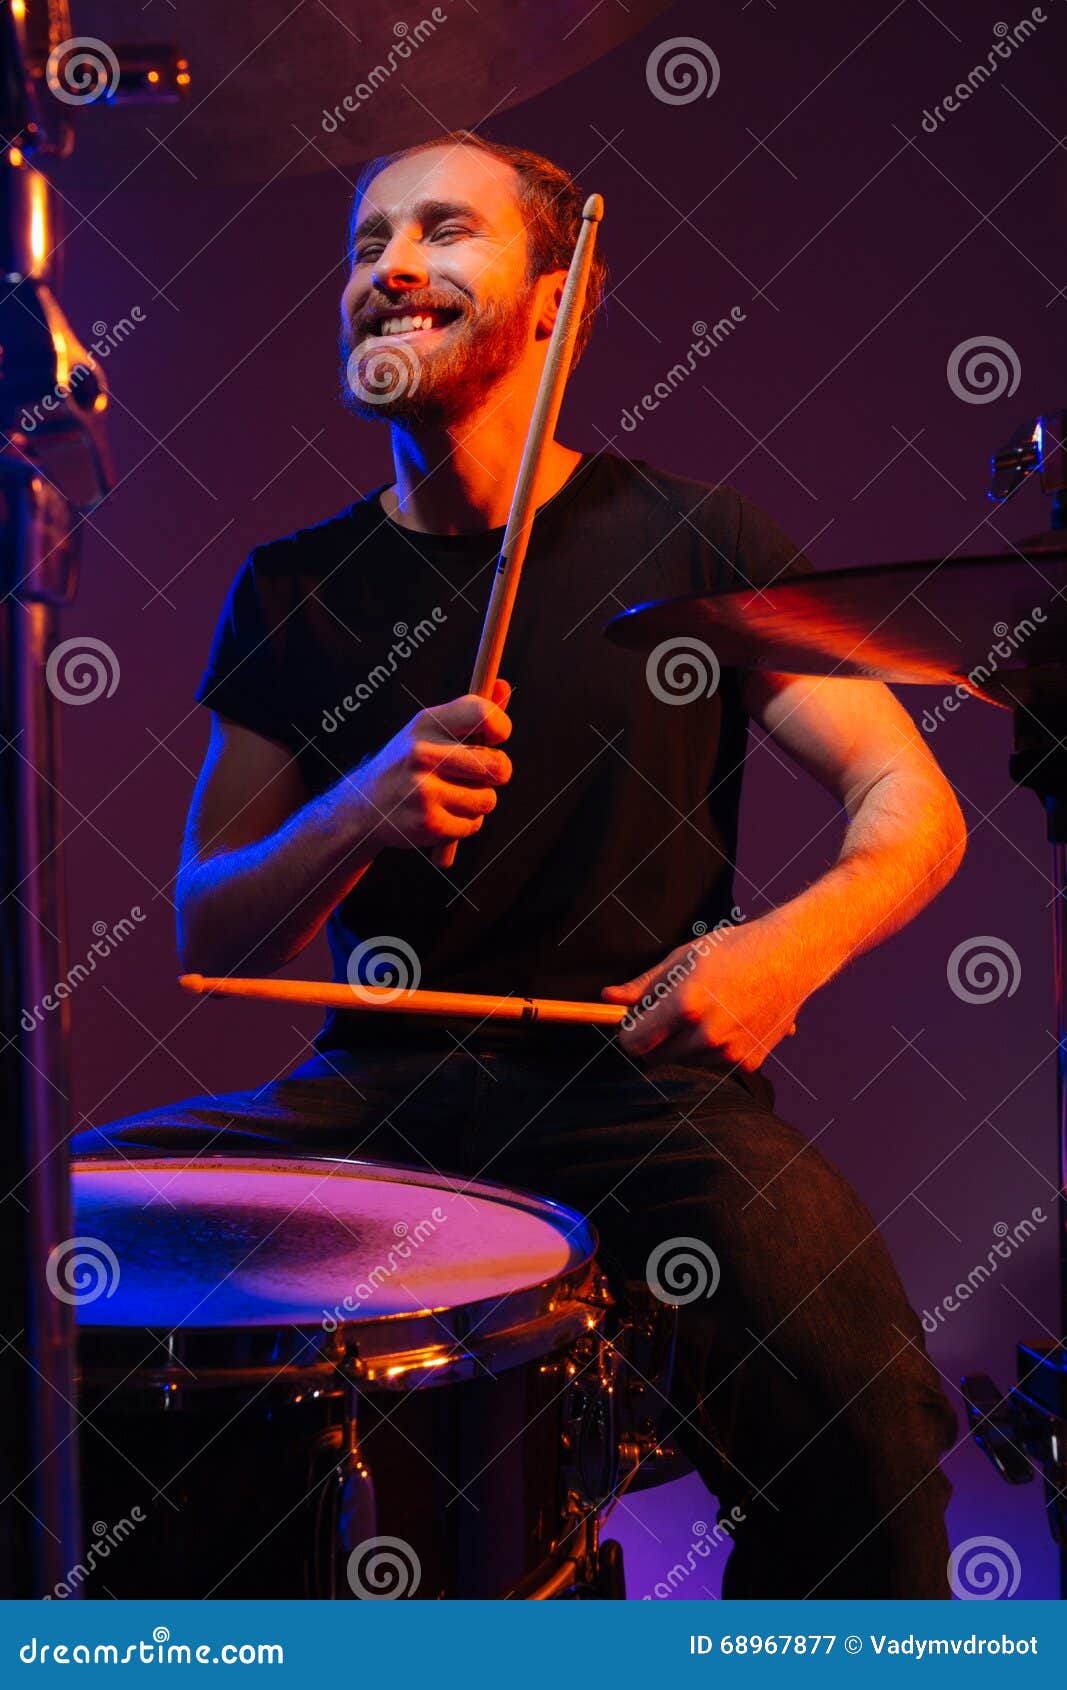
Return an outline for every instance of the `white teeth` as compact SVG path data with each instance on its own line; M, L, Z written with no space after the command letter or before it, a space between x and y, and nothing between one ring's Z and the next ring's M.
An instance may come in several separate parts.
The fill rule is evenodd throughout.
M427 314L379 320L378 328L379 334L384 336L394 334L431 330L434 326L432 316Z

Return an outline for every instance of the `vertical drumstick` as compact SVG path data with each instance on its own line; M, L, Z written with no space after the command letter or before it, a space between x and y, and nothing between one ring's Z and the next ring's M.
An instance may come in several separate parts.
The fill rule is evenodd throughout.
M594 193L585 203L581 228L570 265L537 392L472 675L470 692L491 699L507 634L536 509L537 483L547 447L553 440L582 313L598 225L604 215L603 199ZM434 850L433 860L440 868L453 866L458 842L454 840Z

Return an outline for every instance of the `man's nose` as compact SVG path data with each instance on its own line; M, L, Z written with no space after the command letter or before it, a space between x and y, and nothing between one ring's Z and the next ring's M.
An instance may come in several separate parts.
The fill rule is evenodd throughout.
M400 292L426 287L428 279L427 268L415 243L397 234L389 242L373 266L372 283L382 291Z

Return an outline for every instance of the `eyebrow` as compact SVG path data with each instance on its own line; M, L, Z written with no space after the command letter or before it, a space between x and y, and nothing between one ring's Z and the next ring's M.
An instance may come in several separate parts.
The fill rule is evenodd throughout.
M415 207L414 215L417 221L424 226L444 221L453 216L459 216L485 227L485 219L473 206L459 201L425 200ZM391 232L392 224L388 215L380 211L373 211L357 225L354 234L354 244L372 235L382 235Z

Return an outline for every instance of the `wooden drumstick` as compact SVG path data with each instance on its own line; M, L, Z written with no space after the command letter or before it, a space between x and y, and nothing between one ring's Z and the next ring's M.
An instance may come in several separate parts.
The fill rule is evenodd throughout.
M594 194L588 198L540 379L472 675L470 692L491 699L507 634L536 509L537 486L546 450L553 440L583 309L598 225L604 215L603 197ZM433 862L446 869L454 863L458 841L453 840L433 851Z
M406 1015L470 1019L618 1027L636 1006L614 1005L591 1001L546 999L365 985L354 986L332 982L240 977L206 977L199 974L180 975L178 984L191 993L299 1003L353 1011L391 1012ZM796 1034L796 1022L789 1027L787 1037Z
M367 1011L486 1020L583 1024L617 1028L627 1013L626 1006L589 1002L465 993L364 985L353 986L330 982L232 977L207 977L197 974L180 975L178 985L193 993L310 1004L352 1011Z

